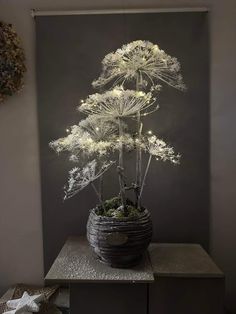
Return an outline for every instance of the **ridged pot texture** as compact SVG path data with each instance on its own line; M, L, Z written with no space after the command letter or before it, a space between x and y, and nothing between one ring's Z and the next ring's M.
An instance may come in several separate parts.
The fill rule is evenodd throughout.
M152 236L152 224L149 211L146 208L138 217L117 218L101 216L96 214L96 209L92 209L90 213L87 224L87 238L92 248L101 261L111 266L112 267L125 268L133 266L137 264L150 243Z

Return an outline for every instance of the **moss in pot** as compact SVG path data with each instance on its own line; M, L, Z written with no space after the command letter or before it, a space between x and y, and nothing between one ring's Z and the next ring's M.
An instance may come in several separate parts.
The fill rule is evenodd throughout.
M174 164L178 164L180 155L175 153L174 149L152 132L145 129L145 116L155 113L159 107L157 103L157 98L163 83L183 91L185 87L180 72L180 65L178 61L167 54L157 46L147 41L138 40L125 45L120 49L105 56L102 62L103 68L100 77L91 84L95 88L99 88L100 92L89 95L85 100L81 100L78 111L86 116L78 124L68 128L68 136L51 142L50 146L58 153L68 151L70 160L77 165L69 171L68 183L65 189L65 199L72 197L86 187L91 186L98 199L98 205L90 211L87 227L87 238L92 248L100 260L114 267L130 267L137 264L150 243L152 234L152 224L149 211L141 205L142 195L152 160L170 161ZM104 201L103 188L104 173L112 167L116 167L119 184L118 196ZM127 178L124 165L125 153L136 150L135 178ZM148 154L148 162L142 167L142 154ZM127 191L133 191L133 200L127 198Z

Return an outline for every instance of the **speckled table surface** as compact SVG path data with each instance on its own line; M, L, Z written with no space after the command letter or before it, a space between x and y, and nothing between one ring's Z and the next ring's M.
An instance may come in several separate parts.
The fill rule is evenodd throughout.
M60 282L69 283L90 282L97 283L95 282L117 283L115 282L124 283L147 283L155 281L150 261L148 255L144 256L140 264L130 269L122 269L112 268L98 261L92 252L85 237L71 237L66 242L45 278L46 282Z
M92 252L85 237L70 237L66 242L45 278L46 282L60 283L78 283L82 282L105 283L150 283L159 277L177 277L200 278L220 278L225 276L201 246L197 244L169 244L153 243L149 246L148 253L143 258L138 266L128 269L122 269L112 268L100 262Z
M172 244L156 243L152 243L149 247L149 253L153 270L155 277L168 277L209 278L218 278L225 277L223 273L216 265L210 257L206 252L200 245L196 244Z

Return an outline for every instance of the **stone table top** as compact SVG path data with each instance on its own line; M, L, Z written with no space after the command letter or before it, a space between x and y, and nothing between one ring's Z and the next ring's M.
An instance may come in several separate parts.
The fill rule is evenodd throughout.
M66 242L45 278L46 282L69 283L90 282L97 283L95 282L110 283L148 283L154 281L153 273L148 254L144 256L140 264L130 269L122 269L112 268L100 262L92 252L85 237L71 237Z
M56 283L77 283L81 282L106 283L150 283L159 277L173 277L196 278L223 278L224 274L216 265L211 258L201 246L196 244L151 243L148 250L148 254L145 255L139 265L129 269L123 269L113 268L100 262L91 250L85 237L69 237L45 278L46 281Z
M216 265L211 258L201 246L197 244L176 244L152 243L149 247L149 253L152 266L155 277L187 277L191 278L195 277L202 278L217 278L224 277L223 273Z

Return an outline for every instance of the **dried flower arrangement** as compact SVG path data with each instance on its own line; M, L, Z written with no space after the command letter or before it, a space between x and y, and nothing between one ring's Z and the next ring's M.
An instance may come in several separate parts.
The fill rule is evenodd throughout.
M78 111L88 116L86 118L70 128L67 136L51 142L50 146L58 153L65 151L69 152L69 158L76 163L80 162L81 154L86 155L88 162L84 167L74 167L69 173L68 183L65 189L65 199L73 196L91 183L100 203L98 213L114 217L123 217L142 211L141 199L151 161L154 159L158 160L169 161L175 164L179 163L180 154L175 154L174 149L150 131L143 133L145 116L153 113L160 107L157 103L158 95L164 83L182 91L186 89L180 71L180 65L177 59L168 55L156 45L148 41L137 40L123 46L114 52L108 54L102 61L102 72L98 79L93 81L92 86L104 90L103 92L90 95L78 106ZM103 175L113 164L117 167L120 189L118 197L105 202L102 194ZM128 185L124 167L124 154L126 150L136 150L136 178ZM142 175L142 153L147 153L149 157L145 169ZM132 202L126 198L126 191L134 189L135 200ZM130 129L129 119L136 120L135 130ZM96 186L94 181L99 179L100 188ZM135 213L134 208L138 210Z
M11 24L0 22L0 103L4 101L6 97L10 96L17 92L21 90L23 86L23 77L26 70L25 63L25 57L23 49L19 38L17 34L13 28Z
M69 134L67 136L51 142L50 146L58 153L65 151L69 153L69 160L80 164L69 171L68 183L65 188L65 199L72 197L87 186L91 185L98 198L99 204L90 213L87 224L87 237L90 244L99 259L113 267L130 267L137 264L150 243L152 236L152 223L149 211L140 202L152 159L168 161L174 164L179 164L180 155L175 153L174 149L150 131L145 130L144 126L145 116L152 114L158 110L159 106L157 100L163 83L182 91L185 87L180 71L180 65L176 58L172 58L157 46L148 41L138 40L125 45L120 49L105 56L102 62L102 74L91 84L95 88L99 88L99 93L95 93L82 100L77 110L87 117L67 130ZM104 200L103 191L103 174L116 164L119 183L119 191L118 195L108 200ZM124 165L124 156L126 151L136 151L135 178L128 181ZM148 160L142 172L143 154L148 154ZM127 196L129 190L134 192L134 199L130 200ZM85 165L81 165L83 159L87 160ZM94 183L98 179L99 184Z

